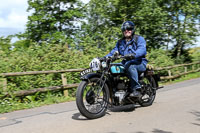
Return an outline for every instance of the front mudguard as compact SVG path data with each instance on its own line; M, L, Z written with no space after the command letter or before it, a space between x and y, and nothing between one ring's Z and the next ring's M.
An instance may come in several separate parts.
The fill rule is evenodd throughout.
M81 77L81 80L84 81L88 81L92 78L101 78L102 74L103 73L91 73L87 74ZM106 82L105 82L107 85L110 90L111 88L111 86L112 82L108 79L106 78ZM105 78L105 77L103 77L103 81Z
M97 77L95 78L100 78L102 74L100 73L91 73L87 74L81 77L81 80L86 81L87 81L92 78Z
M83 81L87 81L90 82L90 79L93 78L101 78L102 74L103 73L91 73L87 74L81 77L82 82ZM112 93L112 81L111 81L108 79L106 79L106 82L105 82L109 89L110 93L111 95ZM103 80L105 78L104 76Z

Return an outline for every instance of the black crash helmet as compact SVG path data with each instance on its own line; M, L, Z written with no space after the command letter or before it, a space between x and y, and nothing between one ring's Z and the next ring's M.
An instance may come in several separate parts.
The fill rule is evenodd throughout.
M123 33L125 30L130 30L134 31L135 25L132 21L127 21L123 23L121 29Z

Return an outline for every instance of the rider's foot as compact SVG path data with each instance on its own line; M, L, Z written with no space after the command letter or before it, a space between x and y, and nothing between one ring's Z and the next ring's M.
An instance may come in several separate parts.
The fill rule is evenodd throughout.
M141 95L140 91L134 90L133 90L132 94L131 92L129 96L132 97L141 97Z

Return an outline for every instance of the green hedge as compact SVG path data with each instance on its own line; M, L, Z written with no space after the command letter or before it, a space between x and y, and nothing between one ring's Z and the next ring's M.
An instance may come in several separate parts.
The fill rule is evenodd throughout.
M0 61L1 59L0 66L0 73L17 72L36 71L59 70L68 69L85 68L89 68L89 62L95 57L102 57L110 51L106 51L99 48L93 47L86 43L90 42L83 42L81 46L83 46L83 49L77 50L72 47L71 48L66 45L62 46L63 45L53 45L49 44L37 45L22 49L14 49L7 52L0 51ZM24 90L35 88L54 86L57 86L62 84L61 78L61 74L44 74L40 75L21 76L11 77L7 77L8 83L8 88L7 86L8 91L12 93L13 91ZM160 49L154 50L148 53L147 57L149 61L149 64L151 64L155 67L161 67L174 65L174 62L170 55L167 51ZM80 81L79 73L75 72L73 73L67 73L66 75L68 84L81 82ZM75 88L69 92L73 95L75 92ZM167 71L163 71L161 75L167 75Z

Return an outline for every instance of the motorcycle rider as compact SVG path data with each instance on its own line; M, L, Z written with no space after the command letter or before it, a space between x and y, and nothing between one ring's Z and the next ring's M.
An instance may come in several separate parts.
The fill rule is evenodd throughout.
M140 97L141 95L140 90L141 86L138 81L138 74L139 72L143 72L146 70L147 60L145 57L146 53L146 43L145 39L141 36L135 35L135 24L131 21L127 21L123 23L121 27L121 30L123 34L123 38L119 40L116 44L116 46L112 49L110 53L105 56L106 57L111 56L117 51L118 51L120 55L124 56L130 54L135 54L134 57L134 58L127 60L123 60L122 63L131 81L130 96L133 97Z

